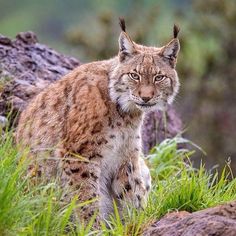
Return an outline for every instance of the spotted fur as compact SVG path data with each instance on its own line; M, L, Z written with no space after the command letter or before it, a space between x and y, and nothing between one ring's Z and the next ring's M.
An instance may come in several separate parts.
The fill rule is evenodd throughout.
M43 91L33 99L22 113L20 118L16 136L17 142L23 146L29 146L34 162L30 168L39 170L41 175L50 178L55 175L60 176L60 181L66 193L64 198L69 200L78 195L79 201L93 201L90 205L79 208L77 213L87 222L99 208L97 222L101 218L108 218L113 211L113 201L116 201L121 209L128 202L138 208L143 207L146 202L151 183L149 171L141 156L141 136L140 131L144 112L154 109L165 109L166 105L171 103L178 91L179 82L175 67L179 46L176 28L174 32L174 38L166 45L160 48L143 46L133 42L126 32L125 23L121 21L122 31L119 38L119 55L111 59L83 64Z

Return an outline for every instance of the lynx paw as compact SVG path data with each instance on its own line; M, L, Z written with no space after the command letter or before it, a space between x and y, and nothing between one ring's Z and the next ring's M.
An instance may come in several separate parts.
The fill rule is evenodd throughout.
M145 163L143 159L140 158L140 168L136 169L134 167L132 163L130 162L125 164L121 166L112 184L112 187L117 200L123 204L126 203L130 204L136 208L144 208L146 205L151 186L151 179L149 170Z

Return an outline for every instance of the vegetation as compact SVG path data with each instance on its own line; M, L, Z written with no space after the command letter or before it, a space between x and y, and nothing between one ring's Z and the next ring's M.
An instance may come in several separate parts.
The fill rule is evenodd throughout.
M27 150L21 151L13 143L13 135L9 132L1 136L0 144L0 235L96 235L100 232L104 235L138 235L152 222L170 211L180 210L195 211L236 199L236 179L233 179L228 165L220 176L217 171L207 172L203 165L198 169L193 168L189 159L194 151L184 148L178 148L178 146L191 142L180 137L165 140L159 145L153 149L147 160L151 169L153 181L153 187L149 201L145 210L138 213L133 209L127 210L126 220L123 226L118 214L108 223L111 229L106 229L104 224L99 232L91 230L93 218L88 226L73 223L70 219L71 214L75 208L88 203L76 203L74 199L70 204L66 205L60 201L62 194L55 181L48 183L36 183L26 174L27 166L29 162L27 158L28 154Z

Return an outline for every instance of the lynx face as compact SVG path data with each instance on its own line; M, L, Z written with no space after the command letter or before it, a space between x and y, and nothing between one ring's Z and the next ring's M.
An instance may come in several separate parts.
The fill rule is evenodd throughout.
M175 68L176 60L180 47L178 39L176 37L169 42L166 46L159 48L142 46L133 42L127 34L123 31L120 36L119 41L120 48L119 55L119 62L112 75L113 79L111 83L110 90L111 97L116 100L123 110L128 111L136 110L147 111L154 109L165 109L167 105L172 103L179 89L179 80Z

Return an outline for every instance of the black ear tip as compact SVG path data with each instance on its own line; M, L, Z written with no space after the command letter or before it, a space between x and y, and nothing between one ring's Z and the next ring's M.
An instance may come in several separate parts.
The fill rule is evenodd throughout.
M119 18L119 24L122 30L122 31L126 32L126 26L124 18L120 17Z
M178 25L174 24L173 29L173 34L174 38L177 38L179 33L180 29Z

